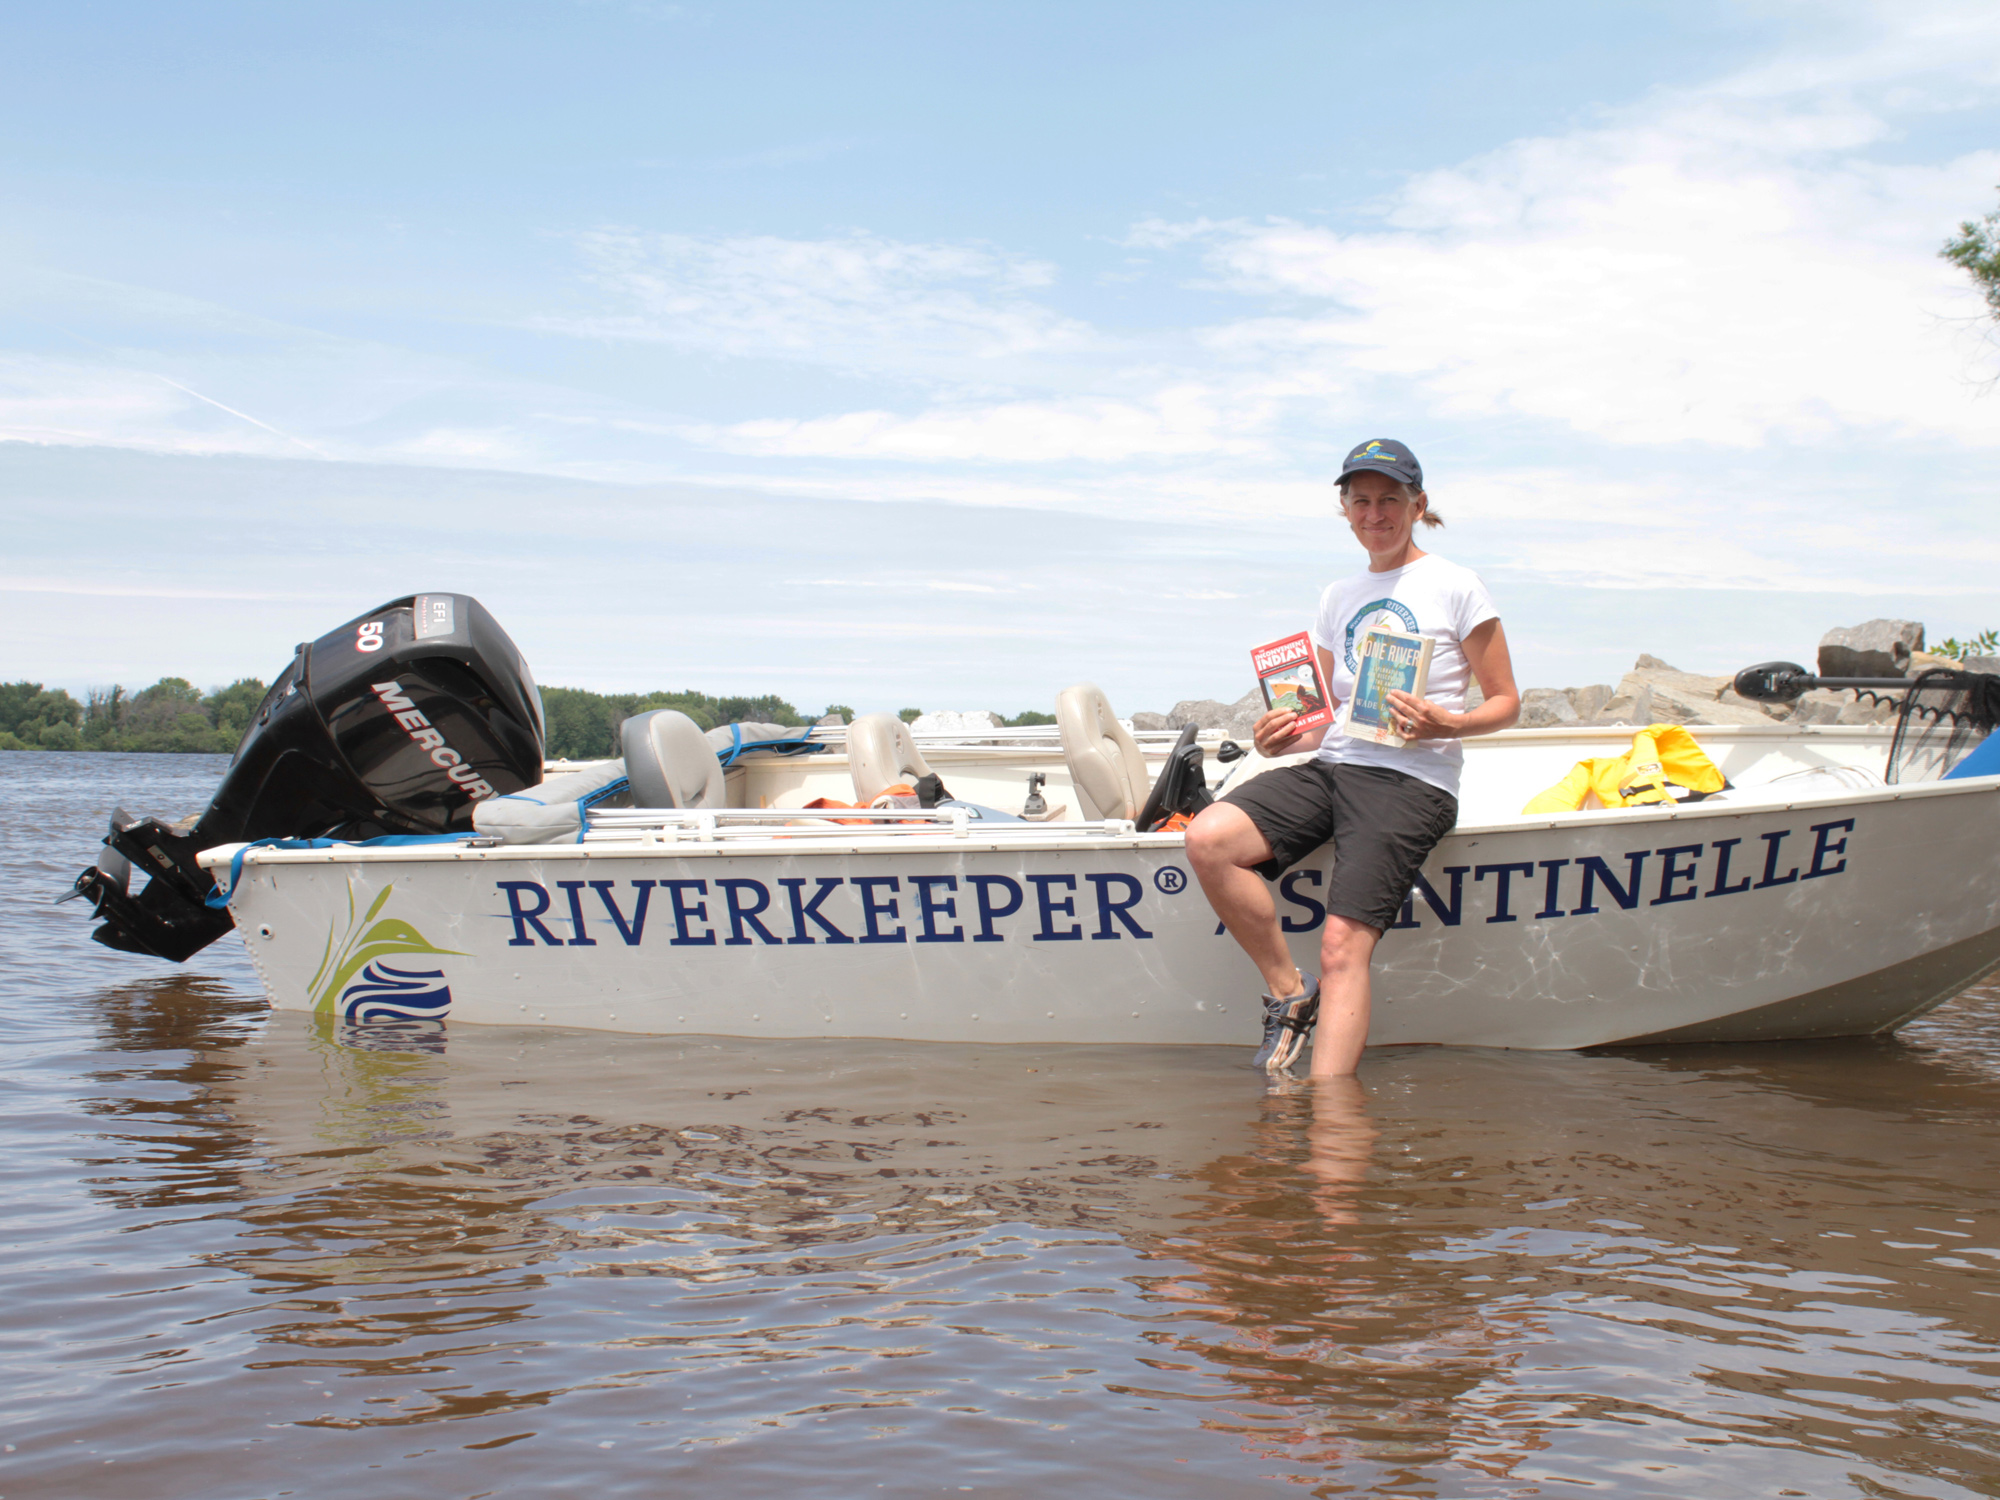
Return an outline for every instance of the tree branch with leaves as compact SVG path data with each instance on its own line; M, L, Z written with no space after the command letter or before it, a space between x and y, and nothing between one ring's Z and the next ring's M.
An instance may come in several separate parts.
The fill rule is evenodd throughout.
M1940 256L1964 269L1972 278L1983 297L1990 315L2000 322L2000 210L1979 220L1962 221L1956 236L1948 240L1939 252Z

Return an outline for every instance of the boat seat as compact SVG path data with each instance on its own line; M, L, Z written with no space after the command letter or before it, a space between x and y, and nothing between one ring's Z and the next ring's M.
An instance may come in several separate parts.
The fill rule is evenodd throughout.
M1093 683L1080 683L1066 689L1057 697L1056 716L1063 753L1086 819L1138 819L1153 785L1144 757L1130 734L1118 720L1104 693Z
M686 715L675 710L663 709L627 718L619 731L633 806L648 808L718 808L725 805L725 777L716 753L697 724Z
M916 747L907 725L895 716L884 713L863 716L853 721L846 730L846 747L856 804L866 808L890 786L901 783L914 788L921 778L934 774Z

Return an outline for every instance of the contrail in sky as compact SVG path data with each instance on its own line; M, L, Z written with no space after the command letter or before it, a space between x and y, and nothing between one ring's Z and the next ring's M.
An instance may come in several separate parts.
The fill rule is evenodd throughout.
M218 409L287 440L328 461L332 461L331 456L304 440L234 408L230 407L157 372L148 372L172 387Z

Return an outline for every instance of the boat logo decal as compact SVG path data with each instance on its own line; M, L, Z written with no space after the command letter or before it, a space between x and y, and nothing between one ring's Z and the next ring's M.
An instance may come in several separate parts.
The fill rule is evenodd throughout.
M379 961L367 964L359 980L343 990L336 1005L340 1017L349 1023L364 1024L388 1021L444 1019L449 1010L452 994L441 970L414 971L399 969Z
M463 957L464 953L435 946L405 919L383 915L395 886L385 886L363 915L358 916L353 881L349 882L346 930L337 934L331 923L319 968L307 986L314 1010L352 1021L417 1018L444 1020L450 1004L450 992L441 969L401 969L385 961L429 957Z
M1179 866L1165 865L1156 871L1153 877L1153 883L1162 894L1171 895L1177 894L1186 888L1187 882L1186 874Z

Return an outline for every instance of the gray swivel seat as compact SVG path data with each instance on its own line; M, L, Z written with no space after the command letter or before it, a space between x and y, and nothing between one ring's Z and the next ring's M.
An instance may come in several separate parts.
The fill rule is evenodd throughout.
M682 713L665 708L626 719L619 732L633 806L651 808L718 808L725 805L725 779L716 753L695 721Z

